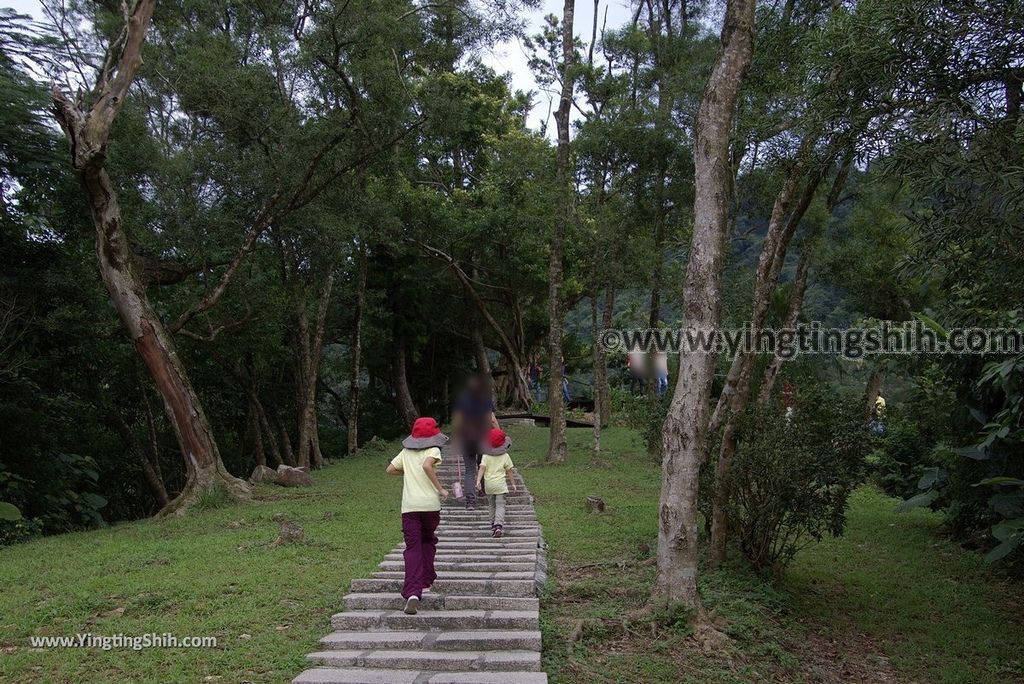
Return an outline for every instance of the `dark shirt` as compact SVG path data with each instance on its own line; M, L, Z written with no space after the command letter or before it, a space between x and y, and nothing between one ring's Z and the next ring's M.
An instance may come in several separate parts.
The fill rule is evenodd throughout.
M458 436L464 439L478 440L484 436L490 427L490 414L495 411L495 407L490 397L466 391L459 396L455 404L454 411L460 418Z

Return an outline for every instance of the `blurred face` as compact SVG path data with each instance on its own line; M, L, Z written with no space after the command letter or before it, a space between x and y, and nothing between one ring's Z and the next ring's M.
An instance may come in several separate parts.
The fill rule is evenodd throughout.
M483 379L479 376L471 376L468 381L467 387L471 393L480 394L486 391L486 387Z

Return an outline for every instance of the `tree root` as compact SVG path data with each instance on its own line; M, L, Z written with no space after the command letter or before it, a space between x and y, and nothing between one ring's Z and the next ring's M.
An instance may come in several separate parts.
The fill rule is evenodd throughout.
M203 494L212 490L219 490L224 492L229 500L236 501L245 501L251 497L252 486L243 480L239 479L220 469L216 469L212 472L203 474L202 478L191 478L180 493L154 516L158 520L173 516L184 516L192 507L197 504Z

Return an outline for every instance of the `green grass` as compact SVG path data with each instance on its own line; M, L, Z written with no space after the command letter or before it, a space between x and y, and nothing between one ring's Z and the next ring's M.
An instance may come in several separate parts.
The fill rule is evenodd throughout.
M564 465L541 464L546 447L547 430L514 430L515 456L535 497L552 559L552 580L542 608L546 668L553 682L681 682L822 681L1009 682L1024 680L1024 658L1019 649L1024 630L1019 609L1024 591L984 565L979 554L964 550L941 535L939 515L921 509L905 515L894 513L895 501L866 486L852 498L847 535L814 545L801 553L781 581L766 583L736 558L719 571L702 573L701 588L705 603L721 629L732 639L729 649L703 652L691 638L685 619L656 628L642 611L655 573L650 561L656 541L660 469L632 431L616 428L604 431L604 468L590 467L591 431L569 430L570 459ZM609 508L597 516L584 511L585 496L601 495ZM582 625L582 638L568 651L569 635Z
M902 675L937 682L1024 681L1024 615L1020 614L1024 595L1019 584L999 575L985 564L980 553L966 551L941 536L939 515L923 509L894 514L896 501L867 486L856 492L851 503L848 532L841 538L827 540L802 552L786 578L785 586L793 592L792 612L808 620L840 630L855 630L872 637Z
M184 518L123 524L100 530L55 536L0 550L0 650L0 682L202 682L286 682L305 667L304 654L316 650L318 639L329 631L329 616L340 609L351 578L367 576L400 538L400 483L384 476L385 455L378 451L339 463L314 474L314 489L286 489L262 485L252 503L205 506ZM87 632L99 635L169 633L179 636L216 636L218 648L177 650L122 650L62 649L34 651L28 647L28 637L38 635L64 636ZM305 528L302 542L274 547L279 525L271 518L279 512Z
M961 549L941 535L939 516L926 511L895 514L894 501L865 486L852 498L847 535L803 550L781 582L766 583L736 558L720 571L703 573L701 589L708 609L732 642L727 649L703 651L691 637L687 615L661 616L657 624L643 611L653 578L660 469L633 432L617 427L604 432L603 467L590 467L591 432L569 430L570 460L562 465L545 465L546 429L513 428L513 456L534 494L550 551L552 580L542 603L545 666L553 683L818 681L1023 682L1021 589L985 566L978 554ZM366 576L399 540L399 483L382 475L390 446L314 473L314 489L260 488L254 502L239 504L210 501L184 519L125 524L101 530L52 537L0 550L0 682L282 682L304 669L304 654L315 649L352 578ZM218 637L217 649L110 651L76 649L32 651L26 641L33 635L71 636L84 631L99 635L161 633ZM303 542L275 547L280 512L306 530ZM584 509L586 495L603 496L607 512L595 515ZM581 637L569 652L569 637L578 627Z

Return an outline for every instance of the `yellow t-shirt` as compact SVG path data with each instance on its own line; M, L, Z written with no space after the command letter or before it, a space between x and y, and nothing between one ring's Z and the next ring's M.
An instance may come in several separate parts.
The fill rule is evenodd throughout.
M404 481L401 513L438 511L442 508L439 494L423 469L424 459L431 458L435 460L435 466L441 462L442 458L440 448L432 447L425 449L416 450L410 449L403 449L391 462L392 466L403 472Z
M508 492L507 482L505 476L506 471L511 470L514 466L508 453L500 455L483 455L481 462L484 472L483 478L484 482L484 490L487 495L500 494L504 494Z

